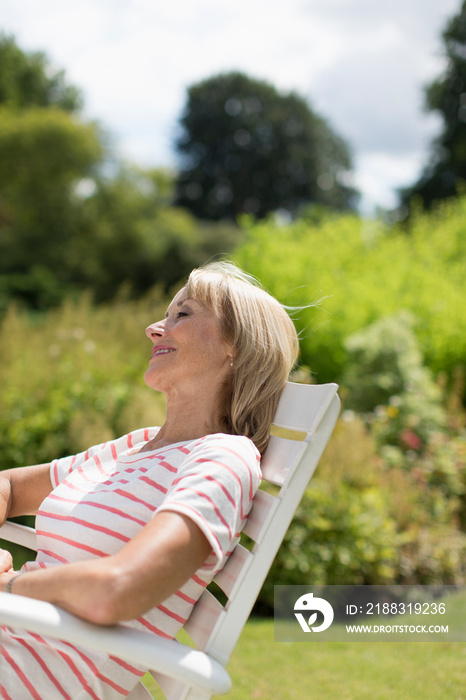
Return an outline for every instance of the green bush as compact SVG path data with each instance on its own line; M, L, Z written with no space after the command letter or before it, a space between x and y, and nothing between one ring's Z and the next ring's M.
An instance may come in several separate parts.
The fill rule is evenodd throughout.
M273 585L324 584L380 584L392 582L396 576L398 537L394 521L389 517L385 504L385 497L381 489L374 487L360 491L344 483L332 487L327 483L317 479L306 493L276 558L262 591L260 601L266 607L273 608Z
M432 432L446 428L446 412L442 405L442 392L435 382L431 371L424 366L417 339L414 334L415 320L409 312L402 312L395 316L381 319L346 339L347 367L342 379L346 392L346 406L362 413L376 413L373 428L380 444L392 444L419 452L428 441Z
M466 316L463 311L466 300L464 273L466 262L466 198L442 206L436 213L415 217L409 233L397 227L387 227L380 221L364 221L353 215L324 218L319 222L297 221L287 225L271 220L264 223L250 224L246 232L246 240L235 252L235 260L262 281L266 287L284 303L291 305L307 305L321 298L321 305L296 314L302 337L302 362L311 368L318 382L340 380L349 362L344 340L383 317L392 316L404 308L416 317L414 331L426 364L434 373L445 372L451 380L457 366L464 366L466 354Z

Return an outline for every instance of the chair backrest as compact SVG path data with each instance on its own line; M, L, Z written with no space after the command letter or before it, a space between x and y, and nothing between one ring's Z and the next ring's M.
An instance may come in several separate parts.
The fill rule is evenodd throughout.
M263 484L273 484L280 489L274 496L262 487L257 493L243 531L255 543L251 550L239 543L225 565L214 580L229 599L224 606L207 589L196 604L184 628L197 648L207 652L225 666L248 618L277 552L338 418L340 407L336 384L311 385L297 384L289 382L284 389L275 416L273 434L262 460ZM181 683L165 676L153 673L168 700L181 700L189 696L189 689Z

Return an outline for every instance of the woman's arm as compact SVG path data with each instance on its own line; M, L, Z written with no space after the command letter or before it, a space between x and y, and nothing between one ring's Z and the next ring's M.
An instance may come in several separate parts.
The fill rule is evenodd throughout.
M139 617L177 591L206 560L211 551L211 546L205 536L194 522L185 516L174 512L166 511L157 515L128 543L117 554L99 559L82 561L26 573L17 578L12 586L13 593L51 602L95 624L107 625ZM8 572L0 575L0 589L4 590L6 583L17 574Z
M0 473L0 526L4 523L7 518L22 515L36 514L39 506L52 489L50 477L50 464L43 464L33 466L6 470ZM0 572L12 572L13 561L10 552L0 549Z
M50 477L50 463L31 466L14 468L0 472L0 526L9 517L13 517L21 515L35 515L44 499L49 495L53 488Z

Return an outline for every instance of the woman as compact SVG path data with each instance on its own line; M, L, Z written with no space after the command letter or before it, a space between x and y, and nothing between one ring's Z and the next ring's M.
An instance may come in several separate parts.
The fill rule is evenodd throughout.
M167 416L163 427L140 429L107 444L95 446L84 453L45 464L0 472L0 524L8 517L35 513L38 549L36 561L26 564L21 572L13 572L10 554L0 551L0 590L51 602L93 623L104 625L122 622L172 638L185 622L196 600L232 552L260 481L260 454L264 451L278 399L298 352L297 332L283 307L236 267L228 263L214 263L192 272L187 283L170 303L165 318L145 329L154 346L144 380L150 388L167 394ZM67 698L124 698L145 671L120 660L20 631L3 629L1 680L2 696L13 700Z

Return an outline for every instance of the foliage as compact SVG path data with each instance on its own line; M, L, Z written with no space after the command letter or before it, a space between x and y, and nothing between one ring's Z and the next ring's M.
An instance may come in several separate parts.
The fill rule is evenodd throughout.
M212 257L221 253L225 254L235 246L241 238L241 233L237 228L225 223L208 222L201 225L187 210L169 206L173 181L172 174L159 170L147 170L126 166L119 169L118 173L111 178L94 178L94 191L81 204L86 223L86 238L91 239L94 252L92 261L86 259L87 283L93 290L97 301L110 300L124 283L134 297L140 297L157 282L167 291L181 280L185 278L192 269L204 263Z
M28 53L23 52L17 45L13 37L0 33L0 104L14 110L36 107L55 107L70 112L74 112L80 109L82 102L81 94L78 89L66 83L64 71L54 71L46 55L40 52Z
M10 298L18 298L41 308L60 301L64 287L71 287L82 278L83 256L88 257L90 241L83 236L82 215L72 197L76 182L88 175L101 159L102 152L97 131L93 125L78 124L67 112L53 108L47 109L31 108L17 112L0 107L0 303L4 308Z
M272 85L235 72L218 75L191 86L188 90L188 98L180 121L182 132L177 141L177 149L181 157L181 170L177 182L177 203L186 207L198 217L209 219L235 218L245 212L261 218L271 211L282 209L295 213L307 202L316 202L342 209L354 206L355 193L346 183L351 164L348 148L342 139L333 132L325 120L312 111L304 99L295 93L281 94Z
M345 339L378 319L396 314L403 308L415 317L414 331L426 365L436 374L443 371L451 382L456 367L463 366L466 355L466 317L462 310L466 300L464 278L466 255L465 215L466 198L445 204L433 214L419 214L413 219L411 234L407 235L397 227L388 227L379 221L364 221L354 215L323 217L319 222L299 221L287 224L271 219L256 224L246 223L246 240L234 252L236 262L261 280L266 288L285 304L305 308L294 313L301 335L301 363L310 367L317 382L340 381L348 361ZM322 302L315 307L311 304L320 298Z
M256 225L246 221L246 242L235 251L235 261L257 276L283 303L296 307L294 314L301 331L301 364L309 366L318 382L339 380L345 411L281 549L261 597L261 607L271 607L273 583L387 583L463 583L466 576L465 494L466 478L465 433L461 405L464 400L464 384L460 379L466 353L466 328L463 316L465 247L464 222L465 200L461 199L429 215L419 214L413 219L411 236L377 222L364 222L352 215L312 218L286 225L274 219ZM322 297L320 306L301 308ZM433 379L442 373L442 389Z
M90 175L101 165L104 151L102 134L96 125L80 122L75 113L82 104L78 91L66 84L63 72L54 72L44 54L23 52L12 39L2 36L0 43L0 308L5 308L11 298L18 298L41 309L61 300L64 290L71 289L82 280L83 251L88 255L89 243L82 231L82 213L73 195L77 183Z
M95 127L77 124L64 112L52 110L26 110L17 115L0 109L0 298L0 308L6 308L11 299L21 300L32 307L43 309L59 303L63 297L87 288L92 290L96 301L105 301L115 297L124 285L133 296L141 296L158 281L167 290L188 274L190 270L218 254L227 252L241 239L241 232L232 225L209 223L202 226L187 211L167 206L172 176L162 171L122 167L110 178L99 173L102 151Z
M167 291L190 271L215 255L227 253L239 240L241 231L231 225L210 223L202 227L188 212L171 207L173 196L173 174L162 170L144 170L122 164L112 156L107 137L96 124L82 122L75 113L80 105L77 91L66 84L63 73L53 73L45 54L24 54L11 39L2 38L0 47L0 313L6 309L11 300L19 300L32 308L42 310L58 304L66 296L77 296L82 289L92 290L95 300L101 302L115 297L123 287L136 298L143 295L158 281Z
M341 392L345 409L323 458L290 527L261 593L259 609L271 610L273 606L273 585L278 584L463 584L466 579L466 438L464 415L456 396L448 401L424 365L412 329L412 317L403 312L396 317L382 319L347 339L347 367ZM464 390L457 384L456 392Z
M466 2L463 1L459 12L449 20L443 33L444 51L447 63L444 73L430 84L426 92L426 106L428 110L437 112L443 119L443 131L432 145L430 162L418 182L403 192L402 199L406 205L413 196L420 197L425 206L430 207L434 201L449 197L456 196L463 191L466 178Z
M110 309L103 307L94 310L85 296L79 303L67 302L60 308L43 317L31 317L23 311L11 307L3 323L0 335L0 379L2 386L0 401L0 441L2 445L2 468L49 461L53 458L76 452L141 426L159 424L164 415L164 403L143 386L142 374L146 366L149 348L143 331L149 323L163 316L167 302L155 289L153 294L139 303L119 301Z
M395 578L398 540L394 521L389 518L384 501L384 495L380 489L367 489L361 492L342 483L333 488L319 479L308 491L285 538L261 597L261 603L266 597L270 605L273 599L273 583L296 585L301 583L358 584L389 583Z
M346 405L363 411L383 465L383 482L389 495L390 515L396 520L398 532L403 535L400 545L397 578L406 583L462 583L466 572L464 565L466 546L465 524L466 458L464 415L457 400L446 401L440 386L434 383L432 375L423 365L412 330L412 319L404 313L397 317L381 320L347 340L348 368L345 377ZM458 385L451 390L459 395L464 389ZM454 406L454 413L449 413L448 406Z
M381 319L346 339L345 343L348 359L346 372L343 377L343 383L347 391L346 406L360 412L373 412L380 408L377 422L379 442L395 444L420 451L432 432L446 426L446 415L441 403L442 395L439 387L435 383L431 372L423 366L422 357L413 331L414 319L409 313L403 312L394 317ZM385 414L382 409L387 406Z

